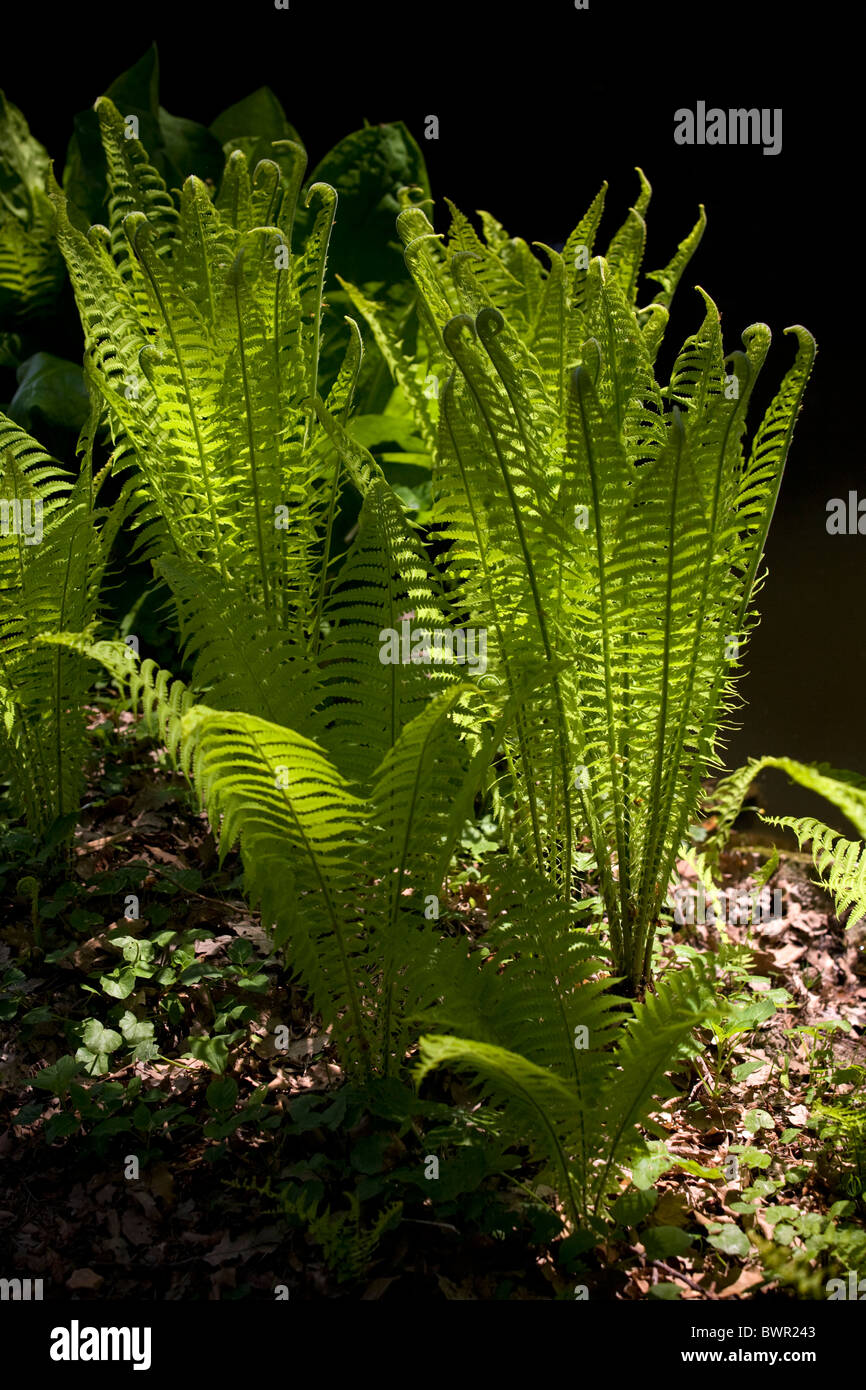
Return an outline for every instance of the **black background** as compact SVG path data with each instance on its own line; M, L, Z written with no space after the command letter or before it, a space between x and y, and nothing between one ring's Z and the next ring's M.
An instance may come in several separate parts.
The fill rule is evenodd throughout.
M698 326L703 308L691 285L701 283L720 307L729 352L746 325L763 319L775 333L758 407L764 403L794 356L782 329L800 321L816 335L820 351L793 446L767 554L770 575L760 601L763 619L748 655L741 729L729 742L729 766L764 751L866 770L862 717L866 664L866 536L828 536L826 502L856 489L866 497L861 397L862 178L858 12L839 6L635 4L595 0L582 12L569 0L508 4L439 1L339 4L292 0L287 12L264 0L226 6L179 0L171 4L107 3L21 7L3 16L0 83L61 167L74 117L157 40L163 107L203 123L262 84L273 88L316 162L337 140L365 121L403 120L417 137L427 161L434 195L451 197L465 212L486 207L516 236L558 244L578 220L604 178L611 183L601 245L616 229L636 195L638 163L655 189L648 216L647 269L665 264L705 203L709 229L678 293L668 337L672 347ZM783 150L766 157L760 147L681 147L673 141L674 111L702 100L709 106L783 108ZM764 802L780 812L813 810L807 795L769 780ZM425 116L439 116L439 141L424 140ZM832 820L825 803L813 807Z

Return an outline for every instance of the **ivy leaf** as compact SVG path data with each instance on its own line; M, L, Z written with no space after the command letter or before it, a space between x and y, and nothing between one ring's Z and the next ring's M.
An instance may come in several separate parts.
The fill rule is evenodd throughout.
M71 1055L64 1055L53 1064L40 1071L33 1079L33 1084L38 1088L47 1090L57 1095L63 1096L67 1091L71 1082L81 1069L78 1063Z
M121 1034L107 1028L98 1019L90 1019L85 1022L82 1037L84 1045L90 1052L97 1053L110 1054L118 1048L122 1042Z
M693 1245L694 1236L678 1227L672 1226L659 1226L650 1228L642 1233L642 1240L648 1259L653 1260L681 1254Z
M152 1040L154 1032L154 1026L152 1022L137 1019L134 1014L127 1010L120 1019L119 1024L124 1039L128 1044L133 1045Z
M206 1092L207 1105L213 1110L220 1112L231 1111L236 1103L238 1092L238 1086L236 1080L228 1075L214 1080L209 1085Z
M137 977L135 969L131 966L125 966L114 972L109 976L101 976L99 982L101 987L106 994L114 998L123 999L127 998L134 991Z
M714 1234L707 1237L709 1242L715 1249L729 1256L745 1257L750 1253L751 1247L748 1237L740 1227L733 1224L727 1224Z
M666 1154L651 1154L642 1157L635 1163L632 1173L632 1180L636 1189L643 1190L651 1188L662 1175L674 1165L675 1160Z
M205 1062L212 1071L221 1075L225 1071L229 1055L229 1045L224 1037L199 1037L190 1039L186 1055Z
M771 1115L765 1110L759 1108L746 1113L743 1119L744 1128L751 1134L755 1134L762 1128L773 1130L775 1127L775 1123Z

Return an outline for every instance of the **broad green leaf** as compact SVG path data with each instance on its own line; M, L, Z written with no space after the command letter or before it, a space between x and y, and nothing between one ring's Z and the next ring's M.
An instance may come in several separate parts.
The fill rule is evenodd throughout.
M85 1047L92 1052L110 1054L120 1046L123 1040L121 1034L112 1029L106 1028L98 1019L91 1019L86 1021L83 1031L82 1038Z
M78 434L86 421L89 411L89 399L81 367L77 364L40 351L22 362L17 371L18 388L6 413L26 430L39 432L42 425L58 426Z
M744 1257L750 1253L751 1245L747 1236L741 1228L733 1224L728 1224L723 1226L721 1230L707 1237L709 1244L721 1252L729 1256Z
M662 1259L682 1254L693 1245L695 1236L676 1226L658 1226L649 1228L641 1233L641 1238L648 1260Z

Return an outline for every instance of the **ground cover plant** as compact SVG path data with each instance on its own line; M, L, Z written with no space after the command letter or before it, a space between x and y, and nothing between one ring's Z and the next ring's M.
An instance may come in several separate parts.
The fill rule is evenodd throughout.
M856 774L769 756L717 781L762 579L763 552L816 345L805 328L762 421L748 429L749 403L771 342L759 323L726 355L718 310L709 295L664 384L654 371L675 293L705 228L703 211L639 308L649 183L600 255L603 188L560 251L514 239L486 212L477 228L452 205L444 233L408 137L365 132L306 178L306 152L271 98L260 93L205 128L183 129L159 107L152 54L81 121L61 187L15 108L2 106L0 160L10 173L0 280L13 300L7 351L66 274L81 321L85 411L76 456L55 461L13 403L0 418L0 704L4 794L0 881L9 900L0 989L12 1157L36 1154L36 1181L51 1190L61 1162L83 1162L72 1209L100 1230L89 1254L78 1231L68 1261L48 1232L31 1265L72 1290L104 1292L112 1250L162 1243L148 1274L159 1295L388 1294L401 1278L432 1297L747 1297L766 1288L825 1298L831 1280L865 1268L859 919L866 914L864 780ZM737 840L745 798L765 765L783 770L849 817L856 841L813 819L776 818L798 841L789 852ZM341 172L361 164L394 228L376 219L352 252L339 238ZM179 1212L204 1223L195 1270L180 1252ZM755 912L760 896L787 882L787 914ZM674 910L678 883L711 905L696 918ZM122 1220L98 1211L111 1184L130 1195ZM117 607L131 551L141 579L124 613ZM807 944L773 946L798 917ZM731 885L747 898L741 914L720 911ZM127 1266L112 1296L137 1289Z

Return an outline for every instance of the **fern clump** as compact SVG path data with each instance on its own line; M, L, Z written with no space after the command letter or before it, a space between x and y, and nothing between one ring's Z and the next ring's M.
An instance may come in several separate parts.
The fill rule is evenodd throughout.
M50 459L31 437L0 414L0 742L0 780L9 781L13 811L24 816L30 829L43 836L50 828L58 841L75 826L83 784L87 694L98 667L84 650L69 650L46 640L53 632L88 630L97 620L100 588L112 543L124 516L124 496L109 510L97 508L96 499L105 475L91 476L92 431L85 431L85 452L77 481Z
M749 444L746 409L771 341L765 324L746 329L741 350L725 355L717 307L702 290L703 317L662 384L655 369L674 291L704 231L704 213L656 280L659 292L638 306L649 183L602 256L592 254L605 200L603 189L560 251L526 246L484 213L481 237L455 207L444 238L405 189L397 226L416 293L419 339L411 356L393 321L359 286L342 283L391 371L433 470L432 528L423 534L352 427L364 343L350 319L342 364L326 393L321 386L323 301L337 193L323 182L307 190L306 235L297 237L305 154L284 140L252 168L243 149L231 151L217 196L193 177L175 198L107 98L96 107L108 166L108 226L78 231L59 188L52 187L57 232L82 318L94 412L86 443L105 419L123 489L118 509L94 532L89 462L69 500L87 541L76 571L79 608L36 601L38 648L53 671L83 672L100 660L150 721L198 792L223 855L239 847L249 899L332 1034L348 1075L392 1079L421 1035L417 1080L444 1066L478 1077L507 1134L533 1147L575 1225L603 1232L608 1204L654 1131L653 1113L672 1090L669 1071L691 1055L717 986L712 960L666 971L648 993L654 934L705 773L716 764L751 628L763 549L815 343L799 326L797 357ZM188 684L93 637L97 582L119 515L133 519L157 576L168 584L193 677ZM507 846L491 901L487 947L495 968L438 929L439 897L456 842L481 790L491 795ZM430 647L474 631L484 636L484 665L474 672L411 660L395 639L403 624L416 623ZM27 732L26 683L11 664L8 726ZM349 1221L329 1233L353 1270L368 1249ZM339 551L337 520L346 488L361 500L357 528ZM55 485L35 467L14 486ZM600 890L591 902L579 877L587 865ZM10 618L6 647L13 657L22 643ZM54 709L71 700L58 676ZM51 593L66 592L59 574L46 576Z
M641 195L602 257L592 255L604 200L603 188L560 252L540 246L537 254L484 213L482 238L455 207L446 236L438 235L421 207L406 207L397 222L417 292L425 339L414 361L405 354L374 305L351 285L348 292L387 352L424 433L435 429L433 523L445 548L442 564L448 594L466 622L487 631L489 675L510 692L528 668L548 672L510 731L493 792L513 852L569 902L576 891L575 857L580 837L588 838L597 865L616 971L636 993L648 979L654 933L685 831L697 808L702 776L716 764L755 612L761 560L795 420L816 347L806 330L796 326L797 357L748 446L746 409L771 343L767 325L755 324L743 333L743 349L725 355L717 307L703 290L703 321L681 348L668 382L658 382L654 369L675 289L704 229L704 213L665 269L650 276L662 286L649 303L637 305L650 186L641 174ZM438 408L419 388L423 373L439 382Z

